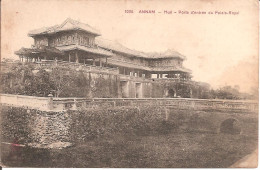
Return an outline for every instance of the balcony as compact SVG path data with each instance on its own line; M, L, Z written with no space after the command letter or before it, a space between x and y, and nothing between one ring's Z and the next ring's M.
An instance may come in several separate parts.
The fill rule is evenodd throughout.
M103 67L91 65L80 63L71 62L65 61L45 60L43 60L39 62L35 62L36 64L36 68L41 69L39 68L44 68L49 69L57 66L65 68L74 69L77 71L81 71L92 72L99 73L112 74L116 75L119 74L119 70L116 68Z
M143 82L144 81L152 81L149 79L144 78L146 77L139 77L127 75L121 74L119 74L121 82L122 81L129 81L130 80Z

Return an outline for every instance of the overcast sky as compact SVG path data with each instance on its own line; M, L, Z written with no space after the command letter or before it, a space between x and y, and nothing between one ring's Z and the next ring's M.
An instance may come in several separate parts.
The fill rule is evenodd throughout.
M59 0L4 0L2 3L1 44L1 49L2 58L16 57L13 52L23 47L30 47L33 43L33 39L27 36L28 31L42 27L60 24L69 17L92 26L101 31L103 37L108 39L115 40L130 48L146 52L150 52L154 51L159 52L169 49L173 49L181 53L187 57L184 65L193 71L193 80L208 82L214 87L221 85L239 85L242 91L249 91L252 86L257 86L258 78L258 0L180 0L164 1L164 4L157 1L130 1L126 0L122 1L95 1L77 0L73 1ZM184 14L178 14L178 10L187 11L211 11L215 14L198 15ZM216 15L214 11L230 11L239 12L239 15ZM156 14L140 14L138 10L155 10ZM164 10L172 10L173 14L163 14ZM134 10L133 14L124 13L126 9Z

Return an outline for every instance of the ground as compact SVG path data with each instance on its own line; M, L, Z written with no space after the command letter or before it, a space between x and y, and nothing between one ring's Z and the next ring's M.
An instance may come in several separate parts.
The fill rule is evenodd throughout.
M148 136L138 135L119 134L109 137L109 138L97 139L83 143L78 143L71 147L61 150L50 150L42 149L38 150L29 148L24 148L19 151L19 156L3 160L7 166L42 167L140 167L162 167L166 168L179 167L204 167L202 168L217 167L221 168L230 166L243 157L255 150L257 146L257 136L223 134L192 132L186 132L178 130L174 130L168 134L146 135Z

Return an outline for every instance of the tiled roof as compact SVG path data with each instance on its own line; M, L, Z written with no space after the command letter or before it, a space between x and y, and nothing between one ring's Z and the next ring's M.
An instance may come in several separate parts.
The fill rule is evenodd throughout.
M114 51L126 54L132 56L146 58L148 57L143 53L138 51L132 50L128 48L117 42L105 39L99 37L95 38L95 40L96 43L99 47Z
M61 25L57 25L49 27L44 27L39 29L33 30L28 33L29 36L34 36L44 34L55 34L53 33L69 30L80 30L84 31L97 35L101 35L99 31L92 27L87 24L82 23L78 21L69 18L65 20Z
M15 54L20 55L28 55L32 54L45 53L54 53L56 54L63 55L63 52L56 48L47 46L40 46L40 48L23 48L23 47L17 51L15 51Z
M67 45L69 46L65 46L55 47L58 49L62 51L67 51L77 49L85 51L90 53L97 54L105 56L111 56L114 54L109 51L99 48L94 48L78 45Z
M172 66L160 67L150 67L139 64L134 64L136 63L129 62L118 60L112 58L108 58L108 60L107 60L109 64L119 65L120 66L125 67L138 69L150 71L159 72L167 72L171 71L182 72L189 73L193 72L191 70L184 67L176 67Z
M126 54L131 56L143 58L152 59L170 58L176 58L185 59L187 58L178 52L173 50L168 50L162 53L155 53L157 52L151 53L146 53L130 49L117 42L101 38L102 37L97 37L95 40L97 45L102 48L118 52Z
M148 53L146 54L152 58L180 58L184 60L185 59L187 58L178 52L171 49L168 49L168 50L162 53L152 52L154 53Z

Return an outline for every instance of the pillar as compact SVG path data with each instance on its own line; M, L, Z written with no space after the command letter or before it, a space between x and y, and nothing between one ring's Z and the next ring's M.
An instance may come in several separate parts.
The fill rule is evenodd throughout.
M69 51L69 63L71 60L71 55Z
M79 59L78 52L77 50L75 54L76 58L76 63L79 63Z
M95 63L95 58L93 58L93 66L97 65Z
M102 62L100 57L99 59L99 64L101 68L102 66Z
M53 97L51 96L49 96L48 101L48 110L52 110L53 108Z

